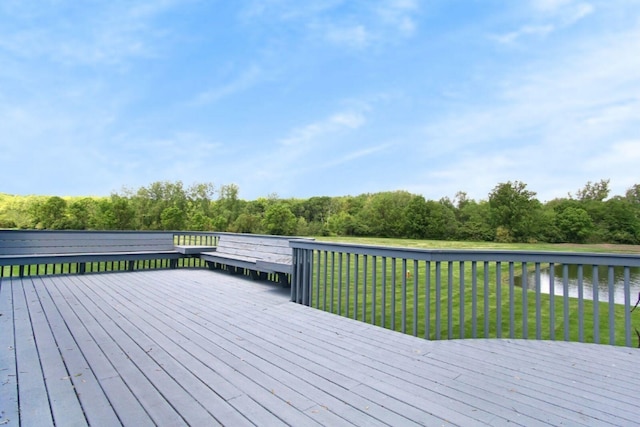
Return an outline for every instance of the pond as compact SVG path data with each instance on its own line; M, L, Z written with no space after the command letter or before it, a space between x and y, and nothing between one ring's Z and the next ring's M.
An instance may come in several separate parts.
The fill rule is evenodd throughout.
M614 267L614 300L616 304L624 304L624 267ZM607 267L600 267L598 271L598 297L599 301L609 301L609 273ZM568 293L570 297L579 297L579 270L577 265L570 265L568 268ZM593 270L591 266L583 266L583 295L585 300L593 300ZM633 306L637 301L640 290L640 268L630 268L630 285L631 305ZM555 265L553 283L555 296L559 296L563 295L563 265ZM541 292L549 295L551 279L550 267L541 268L540 278L541 284ZM527 288L531 290L535 290L535 272L530 272L527 278ZM521 277L517 277L515 282L517 286L522 286L522 281Z

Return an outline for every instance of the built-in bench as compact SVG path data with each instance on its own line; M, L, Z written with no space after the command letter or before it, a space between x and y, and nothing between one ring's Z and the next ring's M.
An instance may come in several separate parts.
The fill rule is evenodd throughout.
M269 274L277 274L278 281L284 285L288 284L288 277L292 272L292 250L288 243L293 239L301 239L297 237L227 233L216 233L218 240L215 251L208 251L200 253L200 258L206 261L211 269L224 269L233 273L248 274L254 278L264 278Z
M20 266L20 276L24 275L24 266L30 265L78 263L79 273L84 273L86 263L97 262L109 262L124 261L128 262L128 269L133 270L135 261L146 260L170 260L170 266L175 268L178 259L186 256L174 247L173 234L158 232L96 231L86 232L82 231L16 230L0 230L0 266Z

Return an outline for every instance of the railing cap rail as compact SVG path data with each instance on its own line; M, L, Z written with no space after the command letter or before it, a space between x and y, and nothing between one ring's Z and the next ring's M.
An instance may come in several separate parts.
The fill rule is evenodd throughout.
M596 265L640 267L640 254L592 253L552 251L538 251L491 249L436 249L410 248L335 242L323 242L303 240L290 240L290 246L295 249L317 250L331 252L336 252L392 258L404 258L427 261L476 261L519 262Z
M243 233L221 232L213 232L212 234L216 236L248 236L262 238L280 239L284 239L302 241L315 241L315 239L310 237L293 236L283 235L269 235L263 234Z

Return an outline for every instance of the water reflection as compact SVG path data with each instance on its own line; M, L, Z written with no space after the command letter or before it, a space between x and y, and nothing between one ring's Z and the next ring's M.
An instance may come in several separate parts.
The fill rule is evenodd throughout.
M540 279L540 283L541 293L550 294L551 283L553 283L554 295L559 296L564 295L563 272L563 265L554 265L554 276L552 281L549 267L541 268ZM598 301L609 301L609 267L599 267L597 274L598 289ZM624 267L614 267L613 281L614 301L618 304L624 304ZM569 265L568 270L567 281L568 293L570 297L578 297L580 292L580 272L577 265ZM584 266L582 270L582 293L584 299L593 300L593 270L592 266ZM640 290L640 268L630 268L630 301L632 306L637 301ZM536 285L535 272L530 272L527 278L527 288L535 291ZM522 277L516 277L516 285L522 286Z

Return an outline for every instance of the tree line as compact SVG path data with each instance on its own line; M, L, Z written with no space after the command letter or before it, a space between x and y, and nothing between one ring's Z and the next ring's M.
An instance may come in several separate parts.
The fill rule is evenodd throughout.
M388 237L422 239L508 242L593 243L640 244L640 184L635 184L622 195L610 196L609 179L593 183L589 182L575 193L542 204L524 182L519 181L500 183L493 188L486 200L473 200L463 192L457 193L453 199L427 200L422 196L403 191L382 192L353 196L296 198L284 199L274 194L251 201L239 199L239 187L233 184L216 187L210 183L197 183L187 187L181 182L156 182L135 190L125 189L104 197L14 196L0 193L0 228L106 230L192 230L311 236L331 235Z

